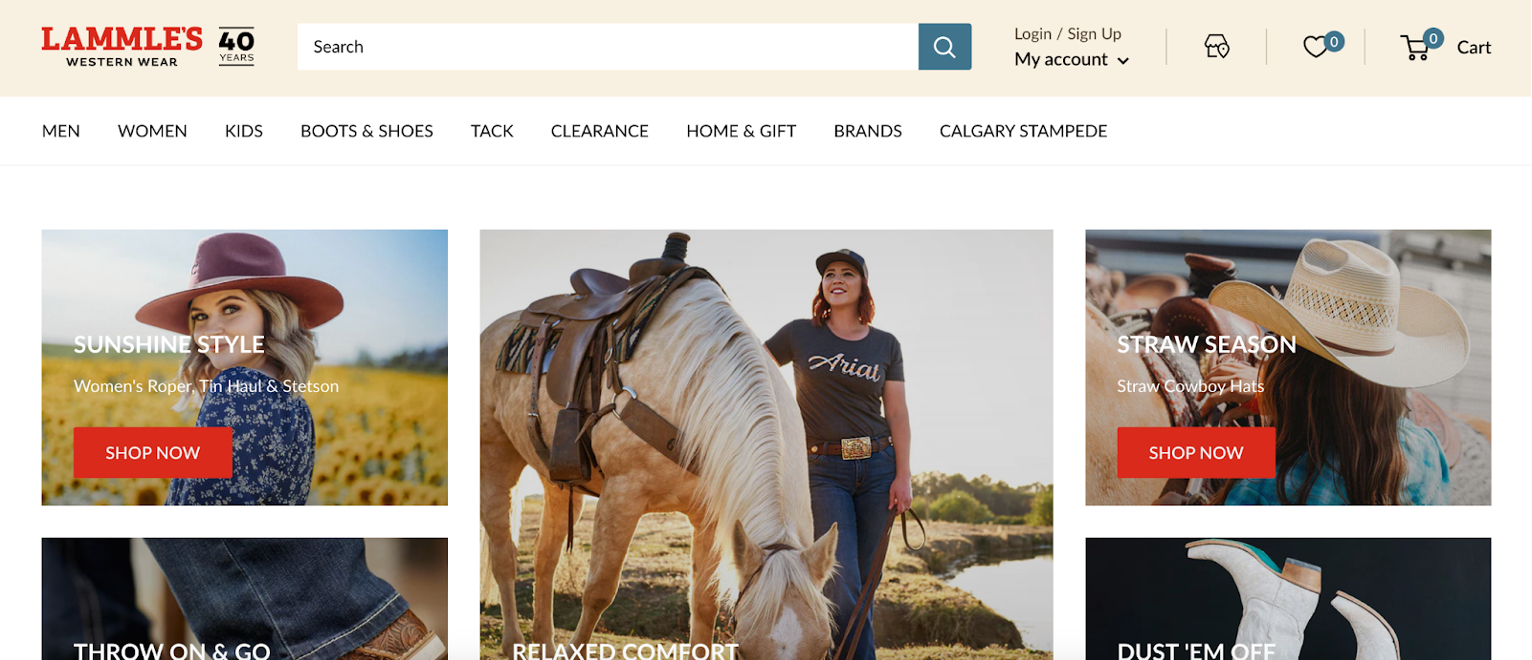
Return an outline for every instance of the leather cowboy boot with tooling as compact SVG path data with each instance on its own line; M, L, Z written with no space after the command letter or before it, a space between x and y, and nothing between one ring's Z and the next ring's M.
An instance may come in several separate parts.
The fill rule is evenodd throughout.
M429 631L412 611L407 611L383 631L360 647L342 656L339 660L444 660L447 654L444 644L433 632Z
M1239 591L1243 607L1243 615L1236 638L1236 644L1247 646L1271 644L1271 660L1298 660L1303 641L1303 632L1317 606L1321 582L1321 571L1319 567L1289 558L1281 569L1262 551L1242 543L1215 539L1192 542L1186 545L1189 558L1215 561L1231 575Z
M1346 593L1340 591L1330 604L1350 622L1357 639L1357 651L1356 660L1400 660L1397 636L1385 619L1372 608Z

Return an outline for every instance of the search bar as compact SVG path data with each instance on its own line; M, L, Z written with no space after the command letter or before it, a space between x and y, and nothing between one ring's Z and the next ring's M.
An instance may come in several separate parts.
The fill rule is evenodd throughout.
M369 71L843 71L970 70L972 63L971 24L298 24L298 70Z

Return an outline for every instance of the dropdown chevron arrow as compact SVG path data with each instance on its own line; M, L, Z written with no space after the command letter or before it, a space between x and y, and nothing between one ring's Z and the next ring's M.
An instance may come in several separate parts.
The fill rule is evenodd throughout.
M1117 58L1120 63L1122 64L1126 64L1129 58Z

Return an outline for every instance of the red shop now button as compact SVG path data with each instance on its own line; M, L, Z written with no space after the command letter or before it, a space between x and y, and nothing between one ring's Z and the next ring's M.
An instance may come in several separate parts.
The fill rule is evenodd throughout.
M74 432L74 478L230 478L232 474L232 427L75 427Z
M1262 479L1275 477L1275 429L1271 427L1183 428L1147 428L1123 427L1118 429L1118 478L1239 478Z

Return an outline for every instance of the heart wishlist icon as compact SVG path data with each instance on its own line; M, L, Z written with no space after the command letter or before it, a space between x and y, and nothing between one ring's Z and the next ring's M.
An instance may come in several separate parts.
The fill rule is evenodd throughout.
M1317 58L1324 54L1327 50L1325 43L1325 36L1310 36L1305 38L1304 43L1304 48L1312 57Z

